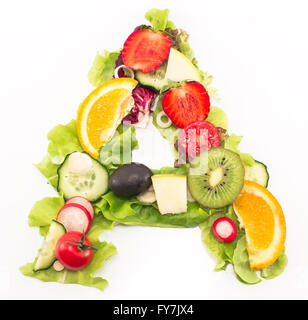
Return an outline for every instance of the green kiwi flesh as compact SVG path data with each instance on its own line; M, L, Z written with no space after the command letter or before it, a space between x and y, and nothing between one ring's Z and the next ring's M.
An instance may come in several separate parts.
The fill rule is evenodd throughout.
M231 204L237 197L243 188L244 180L245 170L239 155L230 150L222 148L213 148L208 151L204 152L197 158L195 160L190 169L188 179L188 186L193 197L201 206L212 208L219 208Z

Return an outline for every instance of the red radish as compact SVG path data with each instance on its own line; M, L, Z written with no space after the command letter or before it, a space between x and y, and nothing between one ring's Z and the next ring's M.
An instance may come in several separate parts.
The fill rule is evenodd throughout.
M146 73L151 72L155 70L165 61L169 54L172 44L171 38L162 32L154 32L150 29L144 29L135 31L128 37L124 44L122 54L122 58L124 63L128 68Z
M74 203L70 203L63 206L59 212L57 216L57 221L63 224L67 232L73 231L77 231L87 233L90 227L92 220L91 216L87 209L83 206L79 204Z
M162 106L164 111L171 120L177 127L182 128L196 121L205 120L207 117L210 110L210 99L208 94L205 88L201 83L194 81L190 81L184 83L177 87L171 89L166 92L163 97L162 102Z
M207 121L197 121L190 124L184 128L181 132L179 136L179 144L184 151L185 151L188 156L192 158L197 156L203 151L208 150L214 147L218 147L220 143L220 137L218 129L211 123Z
M233 221L229 218L225 217L221 217L216 220L213 225L212 228L214 235L218 240L222 242L227 243L234 241L237 235L237 230L235 225Z
M94 209L90 201L83 197L79 196L75 196L67 200L66 203L67 204L73 203L78 204L84 207L88 211L91 216L92 220L94 216Z

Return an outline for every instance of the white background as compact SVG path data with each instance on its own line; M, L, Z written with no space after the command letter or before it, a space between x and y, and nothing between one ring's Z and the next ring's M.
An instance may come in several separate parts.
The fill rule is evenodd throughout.
M76 1L0 1L0 74L1 134L1 212L0 297L7 299L244 299L308 299L307 192L307 96L308 54L307 35L308 25L306 1L179 1ZM243 285L234 278L232 267L225 272L214 272L215 261L201 242L199 229L168 229L118 226L112 231L103 233L101 238L115 243L119 253L107 262L99 274L108 279L109 285L105 291L80 286L46 283L22 276L18 269L23 264L33 260L42 241L37 229L28 227L27 214L37 199L56 194L32 164L40 161L47 151L47 133L55 124L66 123L75 117L78 105L91 90L87 80L87 73L98 50L114 50L119 49L135 26L144 23L144 12L153 7L172 9L170 19L191 34L191 45L201 68L214 75L214 83L222 99L220 106L228 113L231 131L244 136L241 149L267 164L270 174L270 189L280 202L285 212L287 227L286 251L290 262L284 273L277 278L252 286ZM164 152L151 154L152 146L146 143L155 134L155 145L164 150L167 146L156 131L150 129L138 133L141 149L135 154L135 159L151 166L172 165L171 154Z

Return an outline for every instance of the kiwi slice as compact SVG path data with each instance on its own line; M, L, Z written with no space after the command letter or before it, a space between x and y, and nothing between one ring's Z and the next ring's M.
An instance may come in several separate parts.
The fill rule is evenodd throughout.
M190 191L193 197L201 206L212 208L220 208L232 203L237 197L243 187L244 181L245 170L239 155L230 150L217 147L219 148L213 148L206 152L203 152L192 164L189 172L188 183Z

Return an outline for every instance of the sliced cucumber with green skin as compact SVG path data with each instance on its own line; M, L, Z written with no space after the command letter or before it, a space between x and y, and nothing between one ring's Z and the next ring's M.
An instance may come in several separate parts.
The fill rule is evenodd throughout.
M135 76L141 85L148 86L153 88L159 91L169 83L169 81L179 82L187 80L191 80L201 82L202 80L199 71L187 57L179 51L173 48L171 48L169 56L163 64L158 68L154 71L149 73L136 72Z
M38 271L47 269L52 266L56 259L56 255L55 251L56 245L58 241L66 232L66 230L64 226L60 223L54 220L53 219L50 225L48 233L44 242L43 248L40 251L39 256L36 262L33 270L36 272Z
M67 156L58 170L58 191L63 193L64 198L68 199L73 197L80 196L85 198L92 202L97 200L108 191L108 182L109 178L107 169L96 160L86 153L74 152Z
M135 77L141 85L154 88L155 89L159 91L160 90L165 86L168 84L168 79L165 77L167 65L167 64L166 60L161 66L152 72L148 73L145 73L138 71L135 73Z
M269 176L266 165L260 162L255 160L255 162L253 166L245 166L245 180L247 180L255 182L265 187L267 187L268 186Z

